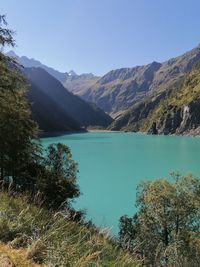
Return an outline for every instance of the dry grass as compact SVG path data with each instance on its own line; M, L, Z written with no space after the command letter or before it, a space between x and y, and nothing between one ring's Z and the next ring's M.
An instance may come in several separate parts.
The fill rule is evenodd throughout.
M27 203L24 198L8 197L5 193L0 193L0 241L11 245L6 256L10 257L13 262L15 267L22 266L38 266L36 265L30 265L33 261L38 264L43 264L50 267L88 267L98 266L107 267L128 267L141 266L134 255L131 255L118 247L114 240L109 239L106 233L102 233L95 229L87 226L83 224L70 221L65 218L65 214L60 213L54 214L46 210Z
M13 249L12 246L4 244L5 243L0 242L0 267L43 267L41 266L45 267L45 265L39 265L29 260L26 259L27 248Z

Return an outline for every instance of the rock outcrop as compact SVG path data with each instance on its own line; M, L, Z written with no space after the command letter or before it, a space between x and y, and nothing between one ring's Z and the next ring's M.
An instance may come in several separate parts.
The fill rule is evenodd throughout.
M177 109L176 108L172 108L164 119L162 118L159 119L158 123L154 122L148 131L148 133L152 133L152 126L158 134L176 134L193 135L197 135L199 134L200 126L200 100L196 100L194 101L193 101L187 105Z

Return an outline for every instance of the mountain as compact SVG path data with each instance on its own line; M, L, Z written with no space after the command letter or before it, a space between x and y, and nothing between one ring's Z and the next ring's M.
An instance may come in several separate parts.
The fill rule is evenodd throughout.
M47 127L43 125L47 125L52 124L55 126L52 129L62 130L62 127L71 129L72 127L76 129L80 129L80 127L95 126L100 126L105 127L109 125L112 121L111 117L98 108L93 104L88 103L78 97L67 91L61 83L42 68L24 68L23 71L25 75L30 83L30 89L28 95L29 100L33 103L33 111L42 129L46 130ZM56 124L62 125L61 129Z
M92 86L99 78L100 77L95 76L91 73L86 73L79 75L77 74L72 70L68 72L61 72L45 65L43 64L39 61L32 58L27 58L29 57L23 56L19 57L14 51L8 51L10 52L6 53L8 56L16 58L19 63L20 64L26 68L37 67L43 68L45 70L51 75L58 80L64 85L66 89L72 92L81 96L81 95L85 93L85 90Z
M111 114L115 117L156 92L160 92L164 91L171 86L182 77L186 72L190 71L194 63L200 60L200 46L197 47L181 56L174 58L162 63L154 62L150 64L142 66L138 66L133 68L124 68L111 71L98 80L95 84L88 88L82 96L85 100L93 102L105 111Z
M161 102L156 106L145 120L141 129L150 133L161 134L179 134L200 135L200 61L193 67L192 71L186 74L182 82L177 86L176 90L173 90L170 95Z
M87 100L95 103L105 111L112 114L122 111L128 108L135 103L141 98L141 96L145 95L148 88L152 81L156 71L160 68L160 63L154 62L153 63L145 66L130 68L125 68L121 69L113 70L108 73L101 78L81 96Z
M65 81L68 74L67 72L63 73L56 70L43 64L39 61L32 58L27 58L29 57L23 56L19 57L14 51L9 51L9 52L5 54L8 56L13 57L17 59L18 63L27 68L36 67L36 68L38 67L42 68L48 72L51 75L60 81L63 82Z
M78 75L72 71L67 77L63 83L69 90L80 96L87 101L96 103L96 105L115 118L115 119L109 127L109 129L116 130L145 131L156 133L174 133L172 132L186 133L186 129L178 130L175 126L175 130L170 129L166 130L168 127L161 127L161 120L158 124L158 117L155 122L153 119L155 115L152 115L159 105L181 87L183 81L192 68L200 59L200 45L190 51L183 54L183 55L173 58L162 63L155 62L142 66L138 66L131 68L124 68L110 71L102 77L96 77L91 74L82 75Z
M87 74L75 75L69 75L65 80L63 83L64 87L68 89L68 90L81 97L85 94L86 91L98 81L99 77L95 76L91 73Z
M27 95L29 102L30 100L33 117L38 124L40 129L45 132L50 132L54 133L59 132L78 131L83 130L80 125L80 123L79 123L72 118L64 111L47 95L32 81L28 81L30 82L30 87L27 94Z
M182 77L178 82L174 82L174 84L166 90L158 93L146 100L136 105L122 115L117 118L110 127L110 129L115 130L121 129L131 131L138 131L147 132L153 134L175 134L196 135L200 135L200 60L198 63L194 64L193 69Z

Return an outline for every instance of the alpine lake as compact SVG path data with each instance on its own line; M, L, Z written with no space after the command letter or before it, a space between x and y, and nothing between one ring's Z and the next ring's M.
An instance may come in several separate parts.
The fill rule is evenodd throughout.
M45 149L50 143L63 143L69 146L71 150L73 158L78 164L79 173L77 177L81 192L81 196L72 202L75 209L86 210L86 218L101 228L108 228L112 234L117 234L118 230L119 218L123 215L134 215L137 210L135 204L137 187L141 181L145 181L160 178L166 178L170 179L170 173L178 171L184 175L192 172L195 176L200 177L200 138L177 136L159 136L119 132L91 132L87 133L66 134L61 136L42 138L42 144Z

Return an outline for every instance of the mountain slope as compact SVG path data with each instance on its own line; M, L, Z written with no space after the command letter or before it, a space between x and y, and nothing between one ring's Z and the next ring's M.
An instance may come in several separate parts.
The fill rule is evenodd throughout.
M128 108L135 103L146 93L150 84L151 84L156 71L160 68L160 63L154 62L148 65L139 67L131 68L125 68L111 71L107 74L98 80L96 84L88 90L86 92L82 97L87 100L95 103L105 111L112 114L124 110Z
M65 80L63 83L64 87L68 90L81 97L85 94L86 91L98 81L99 77L95 76L92 74L82 74L80 75L69 75Z
M62 83L66 89L72 92L81 96L81 95L99 79L99 77L95 76L91 73L86 73L79 75L78 75L72 70L68 72L61 72L44 64L43 64L39 61L32 58L27 58L29 57L23 56L19 57L14 51L9 51L7 54L8 56L16 58L19 63L20 64L26 68L37 67L43 68L45 70L51 75Z
M31 90L29 93L29 97L33 103L35 99L35 104L38 108L42 109L43 105L47 105L45 101L50 100L54 103L51 110L51 114L56 113L56 109L54 113L54 107L56 106L59 111L65 114L68 118L72 118L73 121L77 121L81 126L87 126L91 125L96 126L96 125L101 126L107 126L113 121L110 117L101 110L92 104L88 103L76 96L66 90L60 82L48 73L42 68L25 68L24 72L31 84ZM36 95L34 99L30 97L30 96ZM40 97L38 96L38 90L40 94ZM36 87L37 91L33 92ZM49 104L47 108L50 108Z
M200 135L200 62L195 65L192 71L185 76L184 80L180 86L177 89L172 91L171 95L163 100L149 115L141 128L142 129L151 133L166 134L187 134Z
M198 62L189 73L185 74L183 78L165 91L161 93L158 93L152 97L129 110L124 114L117 118L110 127L111 129L116 130L120 129L134 131L141 131L156 134L185 134L200 135L200 63Z
M36 120L38 124L40 129L45 132L59 132L78 131L82 130L80 124L72 118L64 111L49 97L32 81L28 81L30 82L30 86L27 94L28 100L29 100L31 104L31 108L34 119Z
M5 55L16 58L19 64L20 64L26 68L31 68L33 67L38 68L36 67L42 68L48 72L51 75L63 83L68 75L68 73L67 72L63 73L56 70L43 64L39 61L32 58L27 58L29 57L23 56L19 57L14 51L10 51Z
M148 98L152 93L164 91L171 86L183 76L188 71L190 71L194 63L200 60L200 46L197 47L181 56L171 59L163 63L154 62L148 65L131 68L124 68L111 71L101 78L82 95L83 98L96 104L105 111L115 116L125 110L131 107L145 98Z

